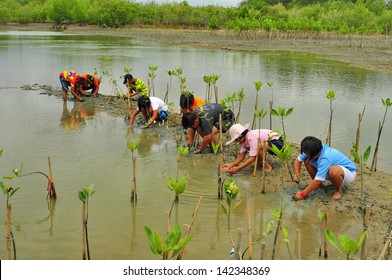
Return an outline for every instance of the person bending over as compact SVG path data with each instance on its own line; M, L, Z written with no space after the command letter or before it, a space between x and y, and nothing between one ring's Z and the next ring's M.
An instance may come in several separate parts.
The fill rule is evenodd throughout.
M145 129L150 126L157 121L162 121L166 119L168 115L168 108L164 101L157 97L141 96L138 100L138 106L133 113L130 120L130 126L133 126L136 117L141 111L146 121Z
M297 180L300 180L300 172L302 163L304 164L312 180L303 191L297 193L293 195L294 200L300 200L305 198L313 191L321 186L323 181L330 180L334 186L334 191L332 197L333 199L337 199L341 198L342 190L342 185L347 186L355 180L356 174L356 166L349 158L339 151L321 142L318 138L311 136L307 136L301 141L300 154L294 162L294 169Z

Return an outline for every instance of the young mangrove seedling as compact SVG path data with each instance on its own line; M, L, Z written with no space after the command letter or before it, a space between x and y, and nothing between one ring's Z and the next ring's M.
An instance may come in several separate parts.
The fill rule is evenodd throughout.
M377 137L377 141L375 147L375 149L371 166L371 171L376 171L377 167L377 161L379 146L382 130L385 122L387 113L389 108L392 106L392 102L390 98L386 98L388 99L382 99L382 103L385 108L384 116L383 117L383 121L380 123Z
M242 87L241 89L237 94L237 99L239 103L238 106L238 112L236 117L235 120L236 123L240 123L240 115L241 111L242 103L243 102L245 98L245 95Z
M92 184L87 187L82 188L82 190L78 192L78 196L80 200L81 200L83 204L82 209L82 256L83 260L87 260L85 259L91 260L90 253L88 235L88 207L89 201L91 197L95 192L95 190L93 190L94 184ZM86 257L86 253L87 251L87 255Z
M135 202L137 201L136 180L136 158L134 154L135 150L138 149L140 141L140 139L138 139L134 141L133 142L129 140L128 141L128 148L131 152L132 153L133 173L131 189L131 202Z
M271 98L269 102L269 113L270 121L269 125L270 123L269 129L272 130L272 116L273 100L273 90L272 85L273 87L273 82L267 82L268 87L271 89Z
M363 211L365 207L364 194L364 187L363 168L365 163L368 159L371 152L371 146L369 145L363 155L360 155L354 150L351 151L351 155L354 157L354 161L360 166L360 179L361 185L360 204L361 204L360 207Z
M190 234L181 238L182 233L179 225L177 223L171 230L168 234L165 241L158 232L152 232L150 228L144 225L144 229L148 238L151 251L156 255L161 256L163 260L174 259L177 254L182 250L192 237Z
M271 110L272 115L277 117L279 118L282 125L283 133L283 138L286 139L286 133L284 123L285 118L292 114L293 110L293 108L290 108L286 110L284 107L279 107L279 109L278 110L274 109Z
M255 129L256 125L256 116L257 118L256 112L258 111L259 95L260 90L263 84L261 81L255 81L254 83L256 91L256 96L254 112L253 120L252 125L252 130Z
M337 241L333 232L326 228L325 233L327 238L330 244L338 250L338 252L348 260L352 259L355 254L359 251L365 239L366 233L367 235L367 230L366 230L359 236L358 240L354 240L350 238L346 235L339 235L338 238L340 242L340 246Z
M175 203L179 201L179 195L180 195L185 191L186 183L187 185L186 176L183 176L178 179L173 179L175 178L169 177L166 181L166 183L168 187L170 190L175 192L175 197L171 206L169 214L169 218L170 218L173 207Z
M149 83L151 83L151 89L149 89L149 93L151 93L151 90L154 97L155 95L154 80L156 76L156 73L155 72L158 68L158 66L149 66L149 68L150 72L148 73Z
M331 142L332 126L332 119L333 115L332 102L335 98L335 92L334 90L330 90L330 91L326 93L326 97L329 101L330 102L329 106L330 110L330 114L328 126L326 140L326 144L330 146L331 146Z
M234 180L230 178L224 185L224 192L226 197L226 201L227 207L223 205L222 201L220 204L221 210L227 217L228 225L228 231L231 244L233 249L236 247L231 234L231 213L233 209L235 210L239 205L242 201L236 202L239 192L239 187L236 185ZM240 255L238 251L238 255Z

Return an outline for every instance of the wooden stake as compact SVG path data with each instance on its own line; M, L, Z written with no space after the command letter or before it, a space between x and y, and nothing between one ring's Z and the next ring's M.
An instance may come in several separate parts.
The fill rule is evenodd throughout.
M248 235L248 259L251 260L253 259L253 255L252 240L252 236L251 217L251 211L250 198L250 194L248 191L247 196L247 217Z
M328 226L327 225L327 212L324 212L324 231L323 229L324 233L324 258L328 258L328 241L326 236L325 231L326 230Z
M136 184L136 159L137 158L133 157L133 174L131 190L131 202L136 201L137 201Z
M364 241L362 245L362 254L361 258L362 260L366 260L367 258L367 248L368 234L366 234L365 237ZM364 226L364 230L366 230L368 229L370 213L370 206L368 205L366 205L365 212Z
M300 260L301 260L301 231L300 229L296 229L296 240L295 244L297 259Z
M202 195L199 199L198 203L196 207L192 216L192 220L190 225L189 225L186 233L185 236L188 236L190 233L193 225L195 221L201 205L203 198L203 196ZM185 245L181 250L177 258L177 260L181 260L185 249Z
M11 224L11 208L12 208L10 203L8 203L7 208L7 259L10 260L12 259L11 247L12 241Z
M87 209L86 202L83 202L82 209L82 259L85 260L87 259L86 254L86 219L86 215Z
M358 123L356 137L356 145L355 150L358 154L359 149L360 139L361 123L361 113L359 113L358 116Z
M259 258L260 260L264 260L264 256L266 244L265 242L261 242L260 247L260 254Z
M241 242L243 230L242 228L238 228L237 231L237 243L235 249L235 258L233 259L237 260L241 260L241 256L240 249Z
M254 162L254 166L253 175L255 177L257 172L257 168L258 162L259 154L261 147L260 148L261 142L260 144L260 139L258 136L257 141L258 145L257 146L257 150L256 157ZM263 156L263 170L264 168L264 162L265 164L264 157L264 153Z

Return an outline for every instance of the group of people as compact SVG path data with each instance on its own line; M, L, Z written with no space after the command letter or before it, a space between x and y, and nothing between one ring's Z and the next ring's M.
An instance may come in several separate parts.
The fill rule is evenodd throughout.
M63 100L66 102L69 88L74 98L81 102L84 102L83 96L86 96L90 94L94 96L98 96L99 87L101 80L97 77L91 74L79 74L72 70L65 70L61 72L59 77L63 93ZM85 91L91 90L92 91L89 93Z
M272 170L271 166L263 155L263 151L274 154L272 149L273 145L279 150L283 150L285 143L283 137L276 132L268 129L261 129L249 130L249 125L235 124L234 114L231 110L224 108L219 104L212 103L206 104L199 98L193 97L193 94L186 96L183 94L180 98L180 102L182 117L182 124L185 129L188 129L188 147L192 147L194 143L194 138L196 131L203 139L200 145L195 151L195 153L201 153L212 142L217 144L218 142L216 135L221 129L223 133L229 131L230 140L225 144L228 145L236 141L240 146L239 154L232 162L221 165L221 171L233 174L245 168L253 163L257 158L261 164L264 164L265 171L268 172ZM321 186L324 181L328 180L333 184L334 188L332 199L341 199L343 185L348 186L355 180L356 174L356 166L348 157L338 150L322 143L320 139L312 136L307 136L301 141L300 154L294 161L294 168L296 180L299 181L301 177L301 166L304 165L312 180L303 190L294 194L293 198L295 201L304 199L313 191ZM248 158L245 160L246 154L248 154Z
M229 131L230 141L226 145L236 142L240 145L239 155L231 162L221 165L221 171L234 174L250 165L257 159L268 173L273 169L263 155L263 150L274 155L272 148L273 144L278 150L283 150L285 143L283 137L276 132L268 129L260 129L250 130L248 124L236 124L234 113L228 108L224 108L220 103L208 103L188 92L180 95L180 102L183 128L188 130L188 147L195 147L195 137L198 133L202 139L201 144L195 148L195 154L201 153L208 147L212 148L212 143L218 144L217 134L221 131L225 133ZM320 187L324 181L329 180L334 186L333 199L340 199L343 186L347 186L355 180L356 174L356 166L348 157L338 150L322 143L320 139L312 136L307 136L301 141L300 154L294 161L294 169L296 180L301 180L301 166L304 165L312 180L303 190L294 194L293 200L304 200L311 192ZM137 115L141 112L146 121L145 128L158 121L163 121L169 116L168 107L164 101L157 97L148 96L147 86L141 79L135 78L130 74L125 74L123 84L127 86L127 92L124 97L137 102L137 107L132 114L129 125L133 126ZM60 73L60 79L63 90L63 97L66 101L69 86L74 97L80 101L84 100L78 94L84 95L86 90L92 89L92 95L97 95L100 83L99 79L89 74L80 75L70 70ZM248 153L248 159L244 159Z

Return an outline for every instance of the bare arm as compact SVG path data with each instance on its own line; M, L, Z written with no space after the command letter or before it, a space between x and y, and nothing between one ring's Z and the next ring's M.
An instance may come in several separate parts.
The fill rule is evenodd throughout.
M149 127L150 125L154 123L154 121L157 121L158 120L159 110L153 110L153 113L150 119L146 125L145 128Z

